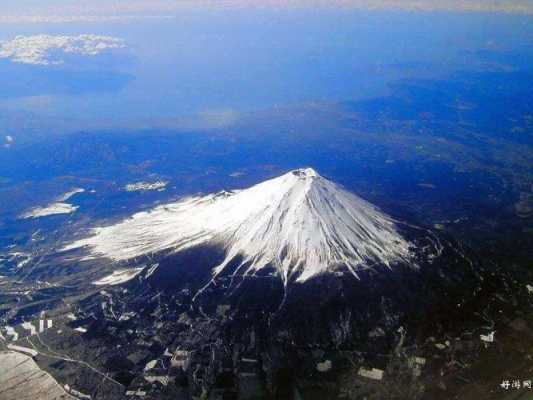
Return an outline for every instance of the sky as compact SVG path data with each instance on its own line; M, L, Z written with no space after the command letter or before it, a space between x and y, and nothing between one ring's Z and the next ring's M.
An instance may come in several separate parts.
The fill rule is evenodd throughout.
M266 8L283 9L299 7L339 7L365 9L390 10L458 11L492 12L533 13L533 3L529 0L215 0L81 0L48 0L44 2L40 0L3 0L1 14L5 17L9 16L34 15L44 16L65 15L92 15L159 14L171 14L185 10L205 8Z

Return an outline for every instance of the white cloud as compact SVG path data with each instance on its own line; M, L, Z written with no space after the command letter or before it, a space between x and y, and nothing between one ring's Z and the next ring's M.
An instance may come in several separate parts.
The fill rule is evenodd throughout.
M13 62L20 63L40 65L56 65L63 64L64 60L61 59L61 55L70 54L75 54L89 56L94 56L109 50L123 48L126 46L122 39L112 37L86 34L74 36L48 35L21 36L17 36L12 40L0 42L0 58L8 59Z
M14 141L14 140L13 136L9 135L6 135L4 139L4 145L2 145L6 148L10 148Z

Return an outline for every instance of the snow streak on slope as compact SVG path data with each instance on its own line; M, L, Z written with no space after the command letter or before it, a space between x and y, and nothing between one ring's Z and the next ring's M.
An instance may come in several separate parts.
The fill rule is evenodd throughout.
M132 279L140 273L141 273L144 268L136 268L134 269L118 270L113 272L112 274L104 277L94 282L93 281L93 285L115 285L119 284L124 283Z
M298 281L303 281L324 272L347 268L357 276L357 271L378 264L390 265L395 262L410 259L409 243L400 236L392 219L383 213L374 206L319 175L311 168L296 170L241 191L223 192L203 197L188 198L178 202L157 207L151 211L138 213L118 224L94 229L92 236L72 243L64 249L87 247L91 257L103 256L119 261L165 250L176 252L202 244L218 244L226 250L225 260L213 270L214 277L222 272L229 264L240 256L237 274L253 274L269 266L274 267L285 283L294 278Z

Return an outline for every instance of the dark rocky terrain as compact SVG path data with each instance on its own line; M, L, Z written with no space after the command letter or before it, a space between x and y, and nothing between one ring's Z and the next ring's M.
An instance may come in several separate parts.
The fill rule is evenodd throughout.
M504 392L498 385L501 371L514 363L522 370L533 367L527 356L527 341L532 333L527 311L532 305L527 288L509 273L489 264L483 264L473 252L462 250L456 242L439 234L443 248L440 256L425 259L418 270L399 265L392 269L376 268L361 275L359 280L348 274L325 275L303 283L291 283L285 288L279 278L268 274L254 277L222 276L199 296L194 296L210 277L210 267L222 254L215 248L197 248L176 256L165 255L135 262L146 266L142 274L123 284L101 288L81 284L69 293L66 288L47 295L56 302L45 299L46 317L54 320L54 328L35 336L21 334L17 344L37 349L36 362L59 380L96 399L132 398L213 399L424 399L475 398L500 399ZM12 326L33 318L40 310L34 297L33 308L24 307L6 317ZM24 284L17 290L5 291L4 301L17 298L23 303ZM494 342L483 342L481 336L495 332ZM498 357L497 365L486 365ZM44 296L48 289L36 290ZM159 267L149 273L155 262Z

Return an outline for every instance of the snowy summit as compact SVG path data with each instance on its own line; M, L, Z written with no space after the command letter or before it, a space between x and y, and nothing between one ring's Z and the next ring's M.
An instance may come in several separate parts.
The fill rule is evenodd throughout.
M165 250L176 252L203 244L216 244L224 247L226 256L223 262L213 269L214 278L221 273L234 261L239 260L235 274L254 274L268 267L273 267L285 283L294 280L301 282L319 274L347 269L357 276L357 272L377 264L389 266L396 262L409 259L411 246L398 232L394 221L376 207L321 176L312 168L292 170L283 175L243 190L217 193L201 197L186 198L178 202L160 206L150 211L138 213L120 223L94 229L91 236L68 245L66 249L86 247L92 257L106 257L119 261Z

